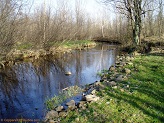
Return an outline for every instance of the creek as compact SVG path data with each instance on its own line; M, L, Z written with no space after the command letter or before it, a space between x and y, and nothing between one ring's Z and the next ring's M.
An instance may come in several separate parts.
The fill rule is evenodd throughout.
M115 63L116 47L108 44L99 44L95 48L82 50L83 51L75 50L70 53L62 53L52 56L47 56L43 58L40 58L36 60L24 61L18 62L11 66L6 68L3 72L0 72L0 119L17 119L21 118L28 119L43 119L45 115L46 111L46 107L44 103L46 100L54 96L54 95L58 95L59 91L67 87L76 85L81 86L92 83L100 79L97 73L104 69L108 69L112 65ZM70 76L66 76L64 72L69 71L72 73Z

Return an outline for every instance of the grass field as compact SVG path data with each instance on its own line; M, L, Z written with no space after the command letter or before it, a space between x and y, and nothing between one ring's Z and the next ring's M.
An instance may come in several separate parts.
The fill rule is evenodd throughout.
M73 123L163 123L164 121L164 54L150 54L152 55L137 56L133 62L134 66L125 66L131 69L132 73L128 80L124 81L118 83L117 88L108 87L108 86L103 89L96 94L102 98L97 102L88 104L88 108L84 110L80 109L68 113L67 117L61 120L62 123L68 123L66 122Z

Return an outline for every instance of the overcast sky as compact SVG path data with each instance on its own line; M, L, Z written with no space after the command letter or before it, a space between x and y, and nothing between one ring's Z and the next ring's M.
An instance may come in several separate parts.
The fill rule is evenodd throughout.
M92 16L92 17L97 18L103 15L101 14L105 14L102 12L104 12L103 8L105 8L102 4L97 2L99 0L81 0L82 4L81 6L83 7L86 12ZM33 9L35 9L35 8L40 6L43 5L44 1L44 0L29 0L30 4L33 4ZM59 2L63 0L45 0L46 3L46 6L50 6L55 8L56 6L57 8L57 2L55 1L59 1ZM73 6L75 5L75 1L77 0L64 0L69 2L67 3L71 5L70 6L72 5Z

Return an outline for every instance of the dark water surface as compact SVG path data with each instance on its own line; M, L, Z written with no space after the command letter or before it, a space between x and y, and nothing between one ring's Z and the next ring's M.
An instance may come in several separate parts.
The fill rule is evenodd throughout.
M71 53L60 54L56 56L48 56L44 58L40 58L39 60L33 60L29 62L23 62L17 63L11 67L6 68L5 72L0 72L0 120L3 119L23 118L28 119L43 119L45 114L46 110L44 103L47 99L52 97L64 88L74 85L78 85L79 86L92 83L101 78L95 75L103 69L108 69L111 65L115 63L115 56L116 52L115 49L111 48L112 46L105 44L99 45L92 49L85 50L81 51L74 51ZM68 76L65 75L65 71L71 71L72 75Z

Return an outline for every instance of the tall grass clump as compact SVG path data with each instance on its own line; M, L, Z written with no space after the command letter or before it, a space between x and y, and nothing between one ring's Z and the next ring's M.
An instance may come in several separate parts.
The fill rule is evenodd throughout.
M83 91L83 89L77 86L72 86L68 87L59 92L59 94L57 95L53 95L55 96L49 99L45 102L47 109L52 110L53 109L63 102L67 99L72 97L75 96Z

